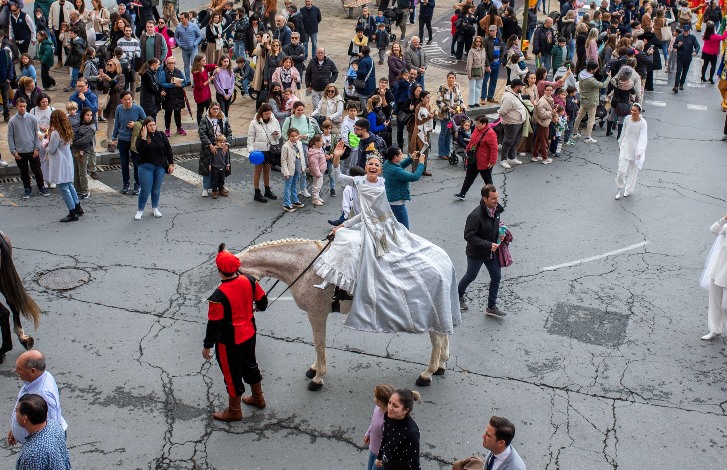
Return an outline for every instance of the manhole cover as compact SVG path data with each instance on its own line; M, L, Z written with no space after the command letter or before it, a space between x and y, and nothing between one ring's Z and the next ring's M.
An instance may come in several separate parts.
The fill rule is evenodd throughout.
M81 286L89 282L91 278L90 274L84 270L76 268L60 268L40 275L38 278L38 283L45 288L55 290L70 290Z
M626 331L629 320L629 316L588 307L560 302L555 305L545 327L549 333L572 338L585 343L609 347L616 347L622 344L626 338Z

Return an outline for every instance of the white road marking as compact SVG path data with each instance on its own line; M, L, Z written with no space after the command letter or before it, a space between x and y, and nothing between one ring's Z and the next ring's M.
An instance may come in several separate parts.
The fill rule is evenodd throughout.
M687 108L691 110L703 111L707 111L708 110L707 106L702 105L688 104L687 103Z
M88 180L88 187L91 194L96 193L100 193L111 194L118 193L120 192L103 183L99 181L89 177Z
M542 268L540 272L547 271L554 271L558 269L576 266L593 261L599 260L611 256L616 255L642 247L650 243L650 241L645 241L622 248L613 251L590 257L570 262Z
M178 165L171 174L173 176L192 185L201 187L202 181L202 176L183 167Z
M645 100L645 103L655 106L660 107L665 107L666 105L666 103L661 101L647 100Z
M705 84L697 83L687 83L687 87L692 88L705 88L706 86Z

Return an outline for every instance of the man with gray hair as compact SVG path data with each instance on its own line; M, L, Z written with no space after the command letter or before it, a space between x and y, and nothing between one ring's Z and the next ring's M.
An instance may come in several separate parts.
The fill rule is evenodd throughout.
M418 73L417 82L424 88L424 76L427 65L427 59L425 51L420 47L420 38L416 36L412 36L410 43L405 52L405 64L407 69L416 69Z
M58 422L64 431L67 429L67 424L61 413L60 394L54 377L46 369L46 363L43 354L37 350L29 350L20 355L16 361L15 371L24 384L19 393L18 398L11 414L11 428L7 436L7 443L12 445L25 443L29 435L27 429L19 424L15 410L22 397L27 394L36 394L42 397L48 405L48 418Z
M320 101L324 91L329 84L336 82L339 73L334 62L330 58L326 56L325 49L320 46L316 51L316 56L309 63L305 71L305 82L307 93L311 95L312 108L316 109Z

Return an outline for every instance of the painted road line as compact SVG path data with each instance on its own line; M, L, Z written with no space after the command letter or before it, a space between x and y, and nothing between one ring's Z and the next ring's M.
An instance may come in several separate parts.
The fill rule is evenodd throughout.
M93 193L114 194L119 194L119 191L116 190L98 180L88 177L88 186L89 190L93 195Z
M666 105L666 103L661 101L647 100L645 100L645 103L654 106L661 107L665 107Z
M705 88L706 86L705 84L699 83L687 83L687 87L692 88Z
M571 267L602 259L636 249L648 245L651 241L644 241L639 243L622 248L613 251L590 257L570 262L542 268L540 272L547 271L554 271L563 268Z
M171 175L179 179L195 186L201 187L202 183L202 176L181 166L177 165Z
M687 108L691 110L703 111L707 111L708 110L707 106L702 105L688 104L687 103Z

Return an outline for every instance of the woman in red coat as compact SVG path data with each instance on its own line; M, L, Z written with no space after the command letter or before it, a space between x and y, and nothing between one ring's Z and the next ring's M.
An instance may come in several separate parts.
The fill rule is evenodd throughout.
M488 118L483 115L476 117L476 127L465 150L475 149L475 159L467 158L466 175L460 192L454 195L458 200L464 200L467 192L476 179L478 173L486 184L493 184L491 169L495 166L498 156L498 145L496 132L489 127Z
M191 71L193 82L193 97L197 107L196 117L198 126L204 114L205 110L209 109L211 98L210 82L212 81L211 74L218 66L215 64L207 64L205 55L201 54L197 54L192 64Z

